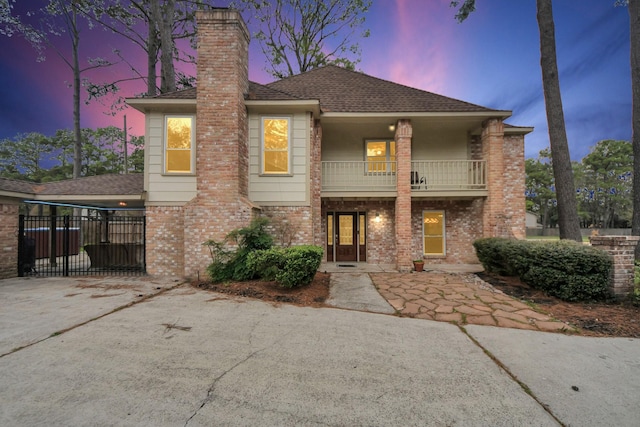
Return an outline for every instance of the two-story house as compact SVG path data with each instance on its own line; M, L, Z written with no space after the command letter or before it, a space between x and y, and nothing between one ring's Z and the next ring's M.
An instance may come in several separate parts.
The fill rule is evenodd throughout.
M146 116L145 179L147 227L147 267L149 274L202 275L211 258L202 243L209 239L221 240L230 230L247 225L252 217L259 215L273 218L275 223L287 222L294 244L315 244L324 247L327 262L395 263L400 270L410 269L414 258L425 258L428 263L477 263L472 241L483 236L525 236L524 163L524 137L533 128L504 125L511 112L486 108L330 65L265 85L248 81L248 30L238 12L227 8L198 12L197 88L127 102Z

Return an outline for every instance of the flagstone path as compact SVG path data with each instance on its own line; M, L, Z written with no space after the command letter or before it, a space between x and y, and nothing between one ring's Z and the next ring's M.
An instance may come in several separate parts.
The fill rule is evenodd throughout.
M371 273L370 276L379 293L388 301L398 314L409 317L450 322L460 325L470 324L485 325L543 331L574 331L571 326L538 311L535 308L513 298L496 289L473 274L437 272L431 271L416 273Z

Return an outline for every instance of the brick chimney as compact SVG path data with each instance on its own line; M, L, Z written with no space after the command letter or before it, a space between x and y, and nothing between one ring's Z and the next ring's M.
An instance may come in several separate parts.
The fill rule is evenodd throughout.
M235 199L239 196L248 196L248 167L247 114L243 99L248 92L248 56L249 32L239 12L232 9L220 8L206 11L198 11L196 16L198 32L197 85L197 120L196 118L198 195L207 199Z
M248 190L248 119L244 101L248 88L248 55L249 33L240 13L234 9L219 8L196 13L198 29L196 147L197 196L184 207L184 245L184 265L186 277L204 276L211 259L207 248L201 244L209 239L221 240L233 229L246 226L254 215L254 208L247 198Z

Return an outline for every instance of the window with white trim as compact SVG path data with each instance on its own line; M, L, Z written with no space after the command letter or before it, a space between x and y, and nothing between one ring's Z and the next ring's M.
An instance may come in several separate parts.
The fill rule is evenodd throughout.
M291 174L291 140L290 123L291 121L289 117L262 117L262 136L261 141L262 163L262 174L285 175Z
M168 174L193 174L195 171L195 120L193 116L165 116L165 123L164 167L164 172Z
M366 146L365 153L367 164L367 172L396 172L396 148L395 141L391 140L366 140Z
M445 243L445 220L444 211L423 211L422 219L423 225L423 253L430 256L439 255L444 256L446 248Z

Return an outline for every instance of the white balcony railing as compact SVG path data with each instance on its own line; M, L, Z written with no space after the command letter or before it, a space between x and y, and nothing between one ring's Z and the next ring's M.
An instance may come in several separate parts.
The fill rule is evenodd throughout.
M486 190L487 186L486 179L486 161L482 160L435 160L433 161L412 161L412 189L422 191Z
M396 162L376 161L322 161L322 191L340 191L351 192L374 191L396 191Z
M425 160L425 161L411 161L411 184L413 192L486 190L486 162L482 160ZM322 191L329 192L392 192L397 190L396 173L397 162L373 161L322 161Z

